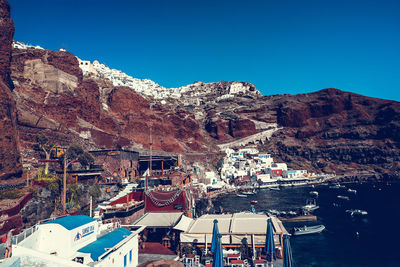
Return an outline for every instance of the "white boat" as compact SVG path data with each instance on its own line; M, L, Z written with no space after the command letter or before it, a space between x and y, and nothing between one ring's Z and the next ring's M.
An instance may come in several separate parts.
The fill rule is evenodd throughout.
M368 212L363 210L357 209L353 209L349 210L346 210L346 213L348 213L352 216L357 215L361 216L366 215L368 215Z
M347 191L347 192L356 194L358 192L356 190L352 189L349 188Z
M341 185L338 183L334 184L336 185L330 186L329 187L329 188L336 189L345 189L346 187L342 185Z
M325 226L323 225L317 225L315 226L305 226L297 228L293 228L293 235L303 235L312 234L321 233L325 228Z
M302 207L303 211L306 212L311 212L319 208L318 204L317 206L316 204L316 200L314 199L309 199L308 201L307 199L306 205Z
M278 187L271 187L270 190L280 190L280 188Z
M253 191L248 191L242 192L242 194L249 195L254 195L256 193L254 189Z
M266 212L269 213L273 215L277 215L276 216L280 214L280 211L273 209L269 210Z
M242 197L246 198L247 196L248 195L238 194L237 195L238 197Z
M347 196L338 195L337 197L338 199L347 200L349 201L351 199Z
M319 193L316 191L312 191L310 192L309 193L309 194L314 196L318 197Z

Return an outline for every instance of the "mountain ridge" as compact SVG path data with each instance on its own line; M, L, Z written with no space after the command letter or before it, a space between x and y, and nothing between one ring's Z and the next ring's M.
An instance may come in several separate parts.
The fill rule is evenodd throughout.
M18 126L24 161L32 154L33 135L42 132L64 143L77 142L88 148L104 148L123 147L142 150L149 147L149 129L152 122L154 149L161 151L188 154L194 152L211 156L199 157L210 169L221 151L219 147L231 146L238 143L256 146L262 151L267 151L277 158L287 162L294 168L303 168L318 172L367 172L379 175L398 170L396 162L399 158L400 106L399 102L368 97L334 88L329 88L310 93L291 95L262 95L251 83L235 81L231 82L223 81L212 83L197 82L180 88L178 97L154 95L149 92L115 83L123 79L110 79L112 70L104 65L105 72L111 72L109 76L85 69L85 62L66 51L52 51L40 48L13 48L11 74L15 87L13 94L17 104ZM149 80L144 80L144 84L157 84Z

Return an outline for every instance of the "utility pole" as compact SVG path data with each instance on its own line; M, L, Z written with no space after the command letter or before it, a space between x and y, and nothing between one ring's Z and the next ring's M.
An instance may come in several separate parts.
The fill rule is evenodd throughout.
M92 200L92 196L90 196L90 207L89 216L92 217L92 208L93 204Z
M149 145L150 151L149 168L149 172L147 176L146 177L146 192L148 189L148 176L151 176L152 174L152 146L153 142L152 135L152 128L153 124L154 123L150 122L149 137ZM150 104L150 105L151 115L152 113L152 104Z
M67 164L66 153L64 152L64 164L63 183L63 195L62 200L63 210L63 214L67 213L66 212L66 180L67 174L66 176L67 170Z

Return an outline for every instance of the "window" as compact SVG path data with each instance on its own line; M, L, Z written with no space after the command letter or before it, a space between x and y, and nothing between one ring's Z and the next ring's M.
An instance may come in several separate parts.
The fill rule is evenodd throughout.
M130 250L129 255L129 261L132 262L132 250Z
M128 266L127 265L127 255L125 255L124 258L124 267Z

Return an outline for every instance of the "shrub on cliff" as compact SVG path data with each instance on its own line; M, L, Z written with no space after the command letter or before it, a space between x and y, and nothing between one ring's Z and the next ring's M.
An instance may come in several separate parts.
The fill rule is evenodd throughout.
M23 196L24 194L20 191L16 189L5 189L1 191L0 192L0 200L7 199L17 199Z

